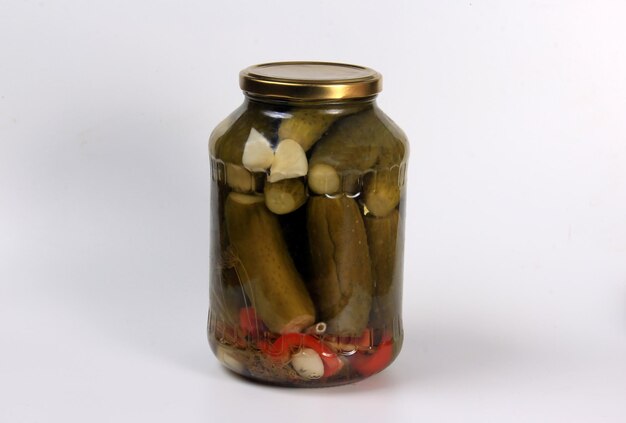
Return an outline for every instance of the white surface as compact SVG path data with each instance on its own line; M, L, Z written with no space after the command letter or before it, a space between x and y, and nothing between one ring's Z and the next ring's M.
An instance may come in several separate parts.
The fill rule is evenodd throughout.
M240 421L583 422L622 422L626 420L626 7L622 1L408 2L343 1L295 2L212 2L41 1L3 1L0 18L0 422ZM241 68L258 62L287 59L339 60L372 66L386 76L380 105L409 134L411 145L405 292L406 343L402 354L391 369L360 384L325 390L287 390L248 384L227 374L209 352L204 333L208 294L208 167L206 141L211 129L241 102L236 75Z

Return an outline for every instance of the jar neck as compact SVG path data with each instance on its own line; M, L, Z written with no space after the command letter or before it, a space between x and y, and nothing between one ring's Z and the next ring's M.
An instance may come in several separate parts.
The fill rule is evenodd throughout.
M331 107L335 108L348 107L366 107L375 105L377 96L373 96L365 98L345 99L346 100L337 99L325 101L297 101L260 96L257 96L244 92L245 103L249 102L260 105L266 104L269 106L276 106L292 108L298 107L317 108L326 108Z

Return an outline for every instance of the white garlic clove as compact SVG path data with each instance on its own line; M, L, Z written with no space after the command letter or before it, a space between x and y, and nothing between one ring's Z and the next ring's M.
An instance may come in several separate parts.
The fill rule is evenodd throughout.
M245 366L238 360L225 348L218 345L216 355L219 361L226 367L238 373L243 373L245 370Z
M259 132L252 127L244 148L242 159L243 166L249 170L255 172L262 172L270 168L274 159L274 154L270 142Z
M280 142L276 149L268 178L268 182L276 182L285 179L305 176L308 171L308 164L305 152L301 146L296 141L289 139L285 139Z
M323 362L317 352L309 348L304 348L292 355L291 365L300 376L307 379L318 379L322 377L324 373L324 367Z

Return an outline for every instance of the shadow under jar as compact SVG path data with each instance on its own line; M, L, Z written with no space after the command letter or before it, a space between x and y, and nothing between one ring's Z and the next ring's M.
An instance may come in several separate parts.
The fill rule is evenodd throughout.
M375 99L381 88L381 75L371 69L354 65L314 62L281 62L253 66L240 72L240 86L246 96L242 105L214 129L209 142L211 169L211 241L210 306L207 335L213 352L224 366L246 377L270 384L299 387L326 387L359 381L386 368L398 355L403 339L401 312L406 167L409 147L404 133L377 107Z

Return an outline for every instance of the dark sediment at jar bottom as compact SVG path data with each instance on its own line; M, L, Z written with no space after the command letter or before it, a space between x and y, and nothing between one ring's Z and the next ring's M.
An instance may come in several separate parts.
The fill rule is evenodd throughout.
M228 369L245 378L259 383L289 387L326 387L342 385L357 382L383 370L390 365L399 353L402 342L402 329L399 317L390 329L377 329L367 328L360 337L340 337L323 334L296 333L278 334L252 328L246 329L229 327L221 321L210 319L208 328L209 342L219 361ZM309 360L309 373L306 372L307 362L298 362L296 357L306 350L311 350L314 360Z

